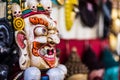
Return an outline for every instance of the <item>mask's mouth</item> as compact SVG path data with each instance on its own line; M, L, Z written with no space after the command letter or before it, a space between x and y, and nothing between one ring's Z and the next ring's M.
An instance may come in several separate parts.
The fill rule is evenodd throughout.
M38 42L33 42L33 46L34 44L32 51L34 52L32 52L34 56L37 56L38 58L38 56L42 58L49 66L51 68L55 66L55 64L56 60L55 62L56 58L55 60L56 52L55 48L50 46L51 45L45 45L41 44ZM36 45L36 46L35 47L35 45Z

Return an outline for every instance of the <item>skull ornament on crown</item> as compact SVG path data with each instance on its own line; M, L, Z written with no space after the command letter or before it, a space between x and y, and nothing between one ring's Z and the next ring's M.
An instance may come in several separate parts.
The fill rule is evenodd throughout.
M12 4L12 9L13 21L13 25L15 29L15 39L18 46L20 50L19 64L21 69L27 71L26 73L32 69L26 70L30 67L35 67L40 70L46 69L50 70L52 67L53 71L52 69L50 72L54 71L54 68L58 67L58 59L56 56L56 52L55 45L60 43L60 40L58 31L56 27L57 26L56 21L53 20L50 16L50 14L52 6L51 0L39 0L41 1L35 0L28 0L24 3L26 3L25 7L23 10L19 4L15 3ZM35 77L32 77L29 75L30 78L23 78L26 79L31 80L35 79L34 80L38 79L36 75L41 75L38 73L34 73L36 74ZM57 72L59 77L60 76L64 74L60 74L61 73ZM55 79L56 76L51 76ZM63 71L63 73L65 74L67 73ZM60 70L62 71L59 67ZM60 80L63 78L59 79ZM33 69L32 71L34 71ZM37 72L36 70L35 72ZM26 77L25 75L24 77ZM49 80L51 80L50 78Z

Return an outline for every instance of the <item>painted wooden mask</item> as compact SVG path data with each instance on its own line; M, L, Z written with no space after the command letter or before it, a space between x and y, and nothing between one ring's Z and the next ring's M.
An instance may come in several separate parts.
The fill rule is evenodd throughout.
M13 22L14 28L16 29L15 33L15 37L16 41L17 44L20 49L21 53L19 60L19 63L22 70L23 68L23 70L29 67L30 66L34 66L40 69L52 68L53 67L57 66L58 60L56 57L56 49L53 47L60 42L59 36L58 35L58 31L56 27L57 26L55 21L50 17L50 14L51 10L45 8L51 8L51 1L48 1L47 4L42 4L40 3L45 3L43 2L47 0L42 0L42 2L35 0L30 0L25 3L27 4L25 9L23 10L21 10L21 9L19 5L15 3L13 3L12 7L12 11L14 19ZM22 15L20 14L20 16L16 16L14 17L14 13L16 12L17 9L21 14L22 11ZM34 5L31 3L34 2Z

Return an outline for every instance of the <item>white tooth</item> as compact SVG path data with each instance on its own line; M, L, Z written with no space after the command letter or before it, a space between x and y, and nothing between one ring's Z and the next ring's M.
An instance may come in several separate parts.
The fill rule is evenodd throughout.
M46 56L49 58L49 55Z
M46 56L47 57L49 58L49 55L47 53Z
M53 55L47 55L46 53L45 57L52 58L55 56Z
M48 57L47 53L46 55L45 53L45 57Z
M51 58L51 55L48 57Z
M54 57L54 55L51 56Z
M51 55L49 55L49 58L51 58Z
M55 55L51 55L51 58L55 57L53 56Z
M49 55L49 58L53 58L55 56L53 55Z

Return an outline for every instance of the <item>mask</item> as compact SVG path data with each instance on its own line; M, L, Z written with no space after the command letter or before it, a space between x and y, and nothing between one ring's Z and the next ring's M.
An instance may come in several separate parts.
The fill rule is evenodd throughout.
M32 9L31 7L32 2L31 1L27 1L27 7L30 9L24 10L22 11L22 15L17 17L14 17L13 23L15 30L16 28L15 35L15 39L17 44L19 48L21 53L20 54L19 62L21 69L25 70L27 68L30 66L32 66L36 67L40 69L45 69L55 67L57 66L58 60L56 56L56 52L55 45L59 43L60 42L59 35L58 31L56 27L57 26L55 21L51 18L49 14L50 14L50 10L46 10L45 4L44 0L41 1L41 4L38 3L37 0L34 0L34 4L37 8L36 9ZM19 4L13 3L12 7L12 11L16 10L16 7L21 6L17 5ZM52 4L50 2L46 4L48 5L48 6ZM20 9L19 9L20 11L22 10ZM40 5L42 4L43 6Z
M13 40L13 32L12 28L5 19L6 18L2 18L1 20L0 18L0 55L5 55L9 53L10 53L10 47L12 46Z

